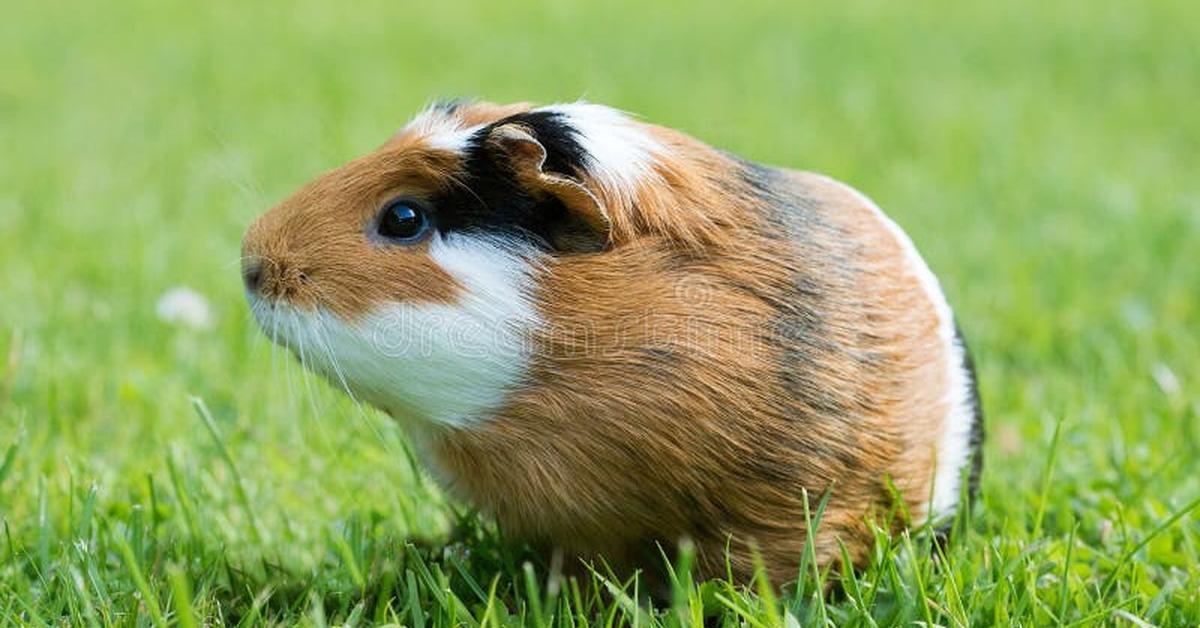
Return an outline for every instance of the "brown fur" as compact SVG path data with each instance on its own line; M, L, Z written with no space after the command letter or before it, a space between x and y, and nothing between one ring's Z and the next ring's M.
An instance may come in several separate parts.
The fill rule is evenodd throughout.
M873 541L867 519L892 506L887 480L894 481L915 521L925 517L944 405L947 354L937 334L938 318L894 237L866 205L840 184L812 174L776 171L772 200L741 176L733 159L675 131L644 125L670 152L654 168L654 176L637 190L611 190L584 172L579 181L606 212L609 245L599 253L552 257L538 273L535 298L544 324L527 381L490 420L469 429L430 428L424 436L449 491L492 514L507 533L627 569L657 564L655 542L670 548L683 536L695 541L703 576L723 575L727 548L734 576L745 581L753 570L752 548L756 546L774 583L793 580L806 543L806 493L811 511L828 490L831 498L814 545L820 565L836 559L842 541L855 562L863 560ZM349 319L374 303L402 300L454 301L454 282L419 250L363 246L362 223L398 190L419 194L453 184L458 165L451 156L424 146L419 135L401 134L376 152L320 178L256 224L247 236L247 252L323 281L321 291L307 293L282 270L275 278L299 304L319 301ZM475 105L454 113L467 125L491 121L528 108ZM779 203L804 209L805 222L799 232L779 222Z
M833 336L809 355L810 364L794 365L763 333L777 313L771 303L795 298L789 277L796 268L814 268L812 280L831 285L819 263L795 255L763 256L775 243L745 234L738 248L713 258L679 259L664 242L639 241L601 256L559 260L543 277L543 312L550 325L532 379L539 384L522 392L484 428L446 435L437 452L454 481L451 490L494 514L506 530L522 537L557 544L588 558L602 557L624 569L644 564L656 540L669 548L683 536L695 540L703 575L723 575L727 543L735 576L745 581L753 569L751 547L757 545L774 583L793 580L805 543L805 492L814 511L825 490L833 490L815 545L820 565L836 558L839 537L856 561L863 559L872 539L866 520L872 509L890 507L887 477L901 487L910 512L920 520L929 496L933 447L940 432L942 364L932 312L913 277L902 274L897 245L861 204L828 181L797 173L796 190L838 218L822 246L856 250L859 261L838 284L825 287L831 297L819 312ZM792 392L780 386L780 370L805 368L825 401L792 403Z

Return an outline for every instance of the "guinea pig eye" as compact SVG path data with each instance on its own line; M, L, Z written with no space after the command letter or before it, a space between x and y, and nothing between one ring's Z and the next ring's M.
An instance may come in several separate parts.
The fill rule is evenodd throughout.
M419 241L429 229L429 220L424 210L419 206L408 200L396 200L387 204L380 215L376 230L379 235L390 240L402 243L409 243Z

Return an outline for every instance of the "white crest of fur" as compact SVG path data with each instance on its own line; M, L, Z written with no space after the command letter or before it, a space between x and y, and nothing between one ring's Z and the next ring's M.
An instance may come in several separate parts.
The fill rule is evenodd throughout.
M953 515L959 500L962 474L971 457L970 437L975 416L969 379L965 364L964 350L957 337L953 312L936 277L923 259L909 236L872 201L856 190L828 178L826 180L850 192L872 211L876 217L888 230L903 250L907 264L934 306L938 324L938 335L945 348L946 385L945 402L947 410L943 418L942 429L936 452L936 466L929 518L935 520Z
M534 110L557 113L576 131L576 139L589 156L587 170L610 192L630 198L642 184L656 176L653 166L666 149L658 140L647 133L625 113L606 106L584 102L548 106Z
M378 407L401 419L462 428L486 419L488 411L496 409L524 377L530 356L529 332L538 325L538 316L529 297L531 261L516 244L459 236L448 240L436 235L429 250L433 259L457 280L464 289L454 304L387 303L350 322L322 309L303 310L278 303L274 308L254 307L261 326L277 342L291 347L309 368L328 378L336 386L345 386L354 397Z
M464 152L467 148L470 137L480 129L482 125L467 126L459 117L438 107L431 107L421 112L406 125L403 132L411 132L422 136L430 147L437 149L460 153Z

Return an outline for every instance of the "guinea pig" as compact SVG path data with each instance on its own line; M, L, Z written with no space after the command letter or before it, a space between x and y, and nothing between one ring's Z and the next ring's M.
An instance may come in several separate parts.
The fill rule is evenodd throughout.
M677 131L646 123L612 108L584 102L540 107L456 102L431 105L378 149L316 178L258 219L243 238L243 281L255 317L263 332L298 355L305 367L402 423L421 462L448 494L493 517L506 537L625 572L653 568L683 538L691 539L698 576L752 578L759 563L775 584L794 580L811 531L818 565L838 563L841 543L857 565L869 556L875 521L891 527L945 523L974 492L980 470L981 417L971 361L940 285L905 233L865 196L828 177L748 162ZM819 527L808 529L820 500L827 499Z

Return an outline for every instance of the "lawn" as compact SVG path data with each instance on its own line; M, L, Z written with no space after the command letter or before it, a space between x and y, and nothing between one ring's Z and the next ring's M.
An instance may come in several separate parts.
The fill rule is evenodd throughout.
M1200 622L1200 118L1200 3L1180 1L703 3L477 3L147 2L3 2L0 41L0 623L37 625L372 624L688 624L745 625L1045 624L1196 625ZM411 460L403 434L385 417L352 404L257 334L242 297L236 260L247 222L309 178L377 145L433 97L460 95L546 102L585 98L618 106L756 160L822 171L860 187L906 227L942 280L977 357L989 436L981 499L945 552L931 550L924 533L882 540L870 566L843 580L806 570L800 588L775 597L769 587L691 582L682 564L674 602L654 609L638 604L637 584L599 580L582 589L557 582L523 550L505 546L488 522L443 498ZM165 322L155 309L162 295L178 286L194 290L212 306L208 326Z

